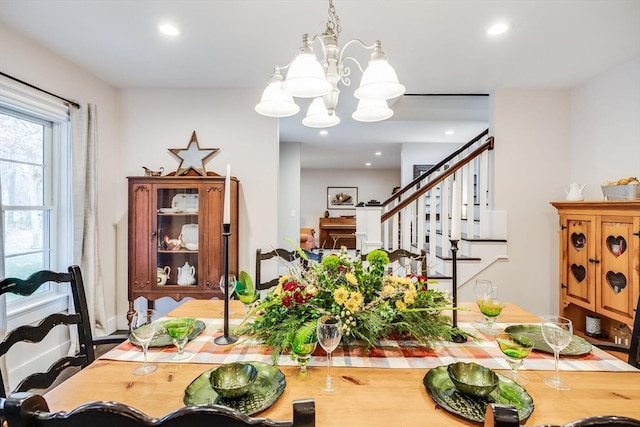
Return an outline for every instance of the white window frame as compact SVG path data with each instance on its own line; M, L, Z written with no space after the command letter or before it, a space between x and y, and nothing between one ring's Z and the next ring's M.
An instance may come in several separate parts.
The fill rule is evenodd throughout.
M36 206L39 209L49 210L50 246L50 264L48 268L55 271L65 271L72 262L72 235L71 146L69 114L68 106L32 90L22 88L6 80L0 80L0 107L24 116L28 116L51 123L49 142L50 155L44 157L49 159L49 164L45 164L45 191L50 197L45 202L45 206ZM20 325L32 323L54 313L69 310L69 299L68 286L53 284L48 291L6 303L7 319L7 329L11 330ZM1 219L4 220L4 205Z

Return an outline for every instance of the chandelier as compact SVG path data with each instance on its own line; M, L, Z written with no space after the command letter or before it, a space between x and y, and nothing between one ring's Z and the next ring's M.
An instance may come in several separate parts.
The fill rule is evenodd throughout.
M308 34L304 34L298 55L288 65L275 67L274 72L255 109L260 114L270 117L287 117L297 114L301 108L294 102L293 97L313 98L306 115L302 122L306 127L323 128L337 125L341 119L335 113L340 91L338 83L349 87L351 83L350 76L351 70L345 63L351 60L362 73L361 83L353 94L359 101L356 111L352 115L353 119L364 122L374 122L389 119L394 113L389 107L386 100L401 96L406 88L400 83L394 70L389 64L378 40L373 45L365 45L362 41L355 39L346 43L341 50L338 44L338 37L341 31L340 21L333 5L333 1L329 0L328 19L326 29L323 33L310 38ZM343 55L350 44L358 44L364 49L373 51L366 69L353 57ZM319 62L314 52L312 46L317 40L321 45L323 57ZM287 68L288 72L284 80L281 72Z

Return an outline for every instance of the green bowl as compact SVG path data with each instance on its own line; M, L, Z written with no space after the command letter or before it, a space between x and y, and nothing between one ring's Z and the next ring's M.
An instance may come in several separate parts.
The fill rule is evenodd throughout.
M499 378L495 372L481 365L474 363L469 363L457 362L459 363L450 364L447 369L450 378L457 389L464 393L475 396L483 397L488 395L498 386Z
M209 379L211 386L221 397L233 398L241 396L247 393L256 379L258 374L257 368L248 363L233 363L219 366L211 372Z

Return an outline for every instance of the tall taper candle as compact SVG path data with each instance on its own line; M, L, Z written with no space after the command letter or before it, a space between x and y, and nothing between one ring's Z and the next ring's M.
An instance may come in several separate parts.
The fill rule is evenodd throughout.
M454 180L452 186L452 201L451 224L451 240L460 240L460 231L461 213L460 198L457 192L457 181Z
M227 166L226 174L224 191L225 191L224 195L223 216L223 224L230 224L230 197L231 193L230 174L230 163Z

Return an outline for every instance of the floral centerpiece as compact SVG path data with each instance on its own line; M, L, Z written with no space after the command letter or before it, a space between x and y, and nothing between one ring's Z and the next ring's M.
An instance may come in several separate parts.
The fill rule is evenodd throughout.
M384 274L389 261L387 253L380 250L371 251L363 262L359 257L352 258L343 246L338 253L325 256L320 263L310 262L303 251L299 251L302 262L295 262L287 275L281 277L278 285L248 315L235 332L247 335L271 347L274 362L295 343L302 341L311 342L314 338L316 321L321 315L330 314L339 315L342 321L344 340L357 340L368 349L374 347L379 339L390 336L406 335L421 343L429 345L440 339L449 340L453 335L466 333L452 326L450 317L441 314L440 310L451 309L451 302L446 293L428 288L426 278L416 275L402 277Z

